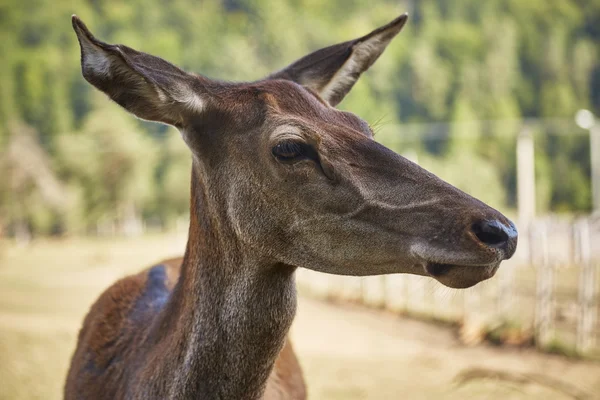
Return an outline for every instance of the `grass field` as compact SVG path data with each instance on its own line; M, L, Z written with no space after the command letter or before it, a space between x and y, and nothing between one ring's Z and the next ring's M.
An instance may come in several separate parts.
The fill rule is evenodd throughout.
M579 394L589 399L600 398L600 364L566 359L561 357L540 354L530 350L509 350L482 346L473 348L462 347L449 329L357 308L334 306L301 297L297 319L292 330L293 341L303 366L312 399L567 399ZM0 243L0 399L58 399L62 397L62 386L81 320L89 307L101 291L116 279L156 262L163 258L181 254L185 238L179 234L131 239L73 239L65 241L40 241L21 248L10 243ZM509 374L509 380L503 374L495 374L460 385L456 385L456 376L474 369L484 368ZM550 381L550 385L535 380L541 376Z

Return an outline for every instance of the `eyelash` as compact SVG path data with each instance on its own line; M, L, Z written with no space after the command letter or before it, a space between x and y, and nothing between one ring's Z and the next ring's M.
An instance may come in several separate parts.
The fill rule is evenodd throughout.
M272 148L272 153L274 157L283 162L290 162L299 161L305 159L310 159L318 161L318 154L312 146L304 142L288 140L279 143Z

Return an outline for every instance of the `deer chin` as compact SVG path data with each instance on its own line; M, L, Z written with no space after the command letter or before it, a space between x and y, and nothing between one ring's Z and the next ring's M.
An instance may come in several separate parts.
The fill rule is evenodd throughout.
M434 278L447 287L459 289L468 288L473 286L482 281L489 279L494 276L501 262L488 265L474 266L476 265L461 265L437 263L433 262L427 262L424 267L426 274Z

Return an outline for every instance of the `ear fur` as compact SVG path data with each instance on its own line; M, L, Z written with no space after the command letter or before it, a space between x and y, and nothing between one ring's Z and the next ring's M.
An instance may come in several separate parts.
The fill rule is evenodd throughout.
M391 41L400 31L406 23L408 15L403 14L391 22L360 38L331 46L318 50L298 60L282 70L271 75L266 79L282 79L291 80L315 91L331 106L337 105L348 93L360 76L364 72L376 61Z
M140 118L180 126L187 112L198 112L202 110L205 100L203 78L189 74L160 58L120 45L111 45L97 40L79 18L73 14L72 23L81 48L81 61L82 73L85 79L131 113Z

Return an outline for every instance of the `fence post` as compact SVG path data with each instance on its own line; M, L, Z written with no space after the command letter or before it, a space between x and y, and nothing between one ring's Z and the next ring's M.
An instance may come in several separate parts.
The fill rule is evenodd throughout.
M553 314L552 301L554 274L554 264L549 262L548 251L548 239L547 224L542 224L536 236L539 240L539 247L542 253L537 273L536 303L535 324L536 339L539 346L543 347L549 339L552 328Z
M423 314L425 310L425 288L426 278L420 276L410 275L406 275L407 285L407 289L406 308L409 313Z
M465 322L469 322L472 320L479 319L478 315L481 314L481 302L482 298L481 293L478 286L474 286L464 291L464 295L463 302L464 305L463 318Z
M407 283L405 274L394 274L386 276L385 281L386 292L385 305L386 309L397 312L406 312L407 306Z
M531 224L535 216L536 197L535 186L535 164L534 141L530 126L524 125L517 137L516 153L517 159L517 190L518 220L522 239L529 240L528 230L532 229ZM524 249L529 249L532 247L525 245ZM531 257L530 254L525 257ZM522 246L526 244L522 242Z
M369 306L376 307L384 307L386 300L386 292L385 275L379 275L377 276L369 276L363 277L362 282L362 304Z
M362 284L359 277L351 276L345 276L342 280L342 286L343 284L342 293L342 299L353 302L362 302Z
M513 308L514 292L514 284L515 268L517 268L516 263L511 263L500 268L499 273L500 274L497 289L497 311L499 316L504 319L508 317Z
M594 344L594 329L596 321L597 311L597 305L595 304L596 292L596 275L595 266L591 258L590 232L589 221L584 219L579 222L576 226L576 234L578 261L580 268L578 299L578 313L577 336L576 349L585 354Z
M593 214L600 214L600 122L597 121L593 127L589 130L590 140L591 173L592 194Z

